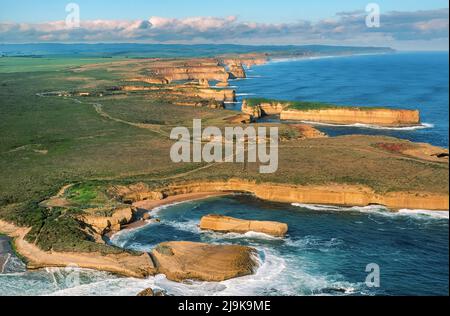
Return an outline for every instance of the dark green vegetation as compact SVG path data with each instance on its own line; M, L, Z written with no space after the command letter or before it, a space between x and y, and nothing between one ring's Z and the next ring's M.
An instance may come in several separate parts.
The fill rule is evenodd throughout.
M300 101L291 101L271 99L261 98L251 98L246 100L246 104L251 107L255 107L261 104L265 103L276 104L280 103L286 105L286 109L298 110L302 110L306 111L309 110L332 109L340 109L344 108L351 109L386 109L386 107L372 107L366 106L362 107L345 105L340 105L320 102Z
M216 164L204 169L205 163L173 164L168 153L173 142L168 138L172 127L178 125L191 127L193 118L202 118L204 126L213 125L221 127L228 125L225 119L236 114L225 110L216 110L173 105L157 92L78 97L39 96L38 93L53 91L76 91L99 92L123 83L126 75L132 76L135 67L140 61L125 60L104 62L75 67L72 59L68 59L66 67L61 63L49 65L47 60L34 57L32 65L14 64L17 59L8 58L5 65L7 73L0 73L0 171L0 217L18 225L32 227L27 239L46 250L97 251L107 253L120 251L115 248L96 243L89 233L89 228L76 218L89 208L101 208L104 213L115 206L105 193L110 184L129 184L142 181L156 188L177 181L202 180L224 180L235 177L261 181L301 184L322 184L333 183L366 185L379 192L398 191L422 191L448 194L448 165L413 159L378 148L372 144L390 142L391 138L355 136L325 139L295 140L295 132L285 125L281 134L293 138L280 145L279 171L271 175L260 175L258 164ZM53 196L66 184L76 184L65 193L72 203L69 207L43 208L41 202Z

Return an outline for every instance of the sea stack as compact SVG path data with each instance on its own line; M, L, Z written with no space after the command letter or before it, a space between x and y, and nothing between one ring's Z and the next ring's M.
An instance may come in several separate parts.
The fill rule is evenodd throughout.
M238 219L230 217L218 215L209 215L201 218L200 228L203 230L208 230L218 232L228 233L231 232L243 234L250 232L255 232L267 234L276 237L284 237L288 230L288 225L284 223L269 221L262 221L246 220Z

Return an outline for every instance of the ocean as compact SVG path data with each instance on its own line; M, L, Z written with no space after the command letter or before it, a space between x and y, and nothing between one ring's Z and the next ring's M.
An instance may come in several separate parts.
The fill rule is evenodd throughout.
M169 295L432 295L449 295L449 240L448 213L422 211L391 213L379 206L344 208L316 205L294 205L266 202L247 195L233 195L167 206L155 211L161 221L135 230L121 232L111 239L113 244L130 249L148 251L161 241L182 240L232 244L237 243L252 246L258 250L260 261L257 274L219 283L195 282L182 284L169 281L162 275L143 280L119 277L109 273L74 268L27 271L10 249L1 256L0 295L134 295L149 287L165 290ZM279 61L248 69L249 79L232 81L238 90L239 100L250 96L292 100L319 101L350 105L419 109L422 115L423 126L414 129L408 128L398 130L364 126L317 126L331 136L350 134L381 134L448 147L448 106L449 96L448 53L398 53L391 54ZM286 239L273 238L265 235L252 233L244 235L201 232L197 227L201 216L214 213L248 219L284 221L289 225L289 234ZM366 268L374 264L380 268L380 287L368 287L365 281L369 273ZM240 103L230 106L239 111Z
M232 85L237 88L239 102L228 106L233 109L240 110L242 100L246 98L257 97L285 100L308 101L318 101L341 105L368 106L381 106L391 108L418 109L421 113L422 126L415 128L385 128L374 126L336 126L316 125L319 129L332 136L352 134L386 135L418 142L425 142L448 148L449 122L449 57L448 52L409 53L401 53L335 57L325 57L295 60L284 59L248 69L248 79L232 81Z
M293 205L263 201L249 195L232 195L160 207L150 214L162 220L137 229L121 232L113 236L111 242L120 247L148 252L158 243L170 240L179 240L225 244L240 244L252 246L258 250L260 261L256 274L218 283L201 282L175 283L160 275L143 280L118 277L106 272L68 269L48 269L34 272L28 271L0 275L0 295L135 295L147 287L163 290L170 295L324 295L448 295L449 287L448 236L448 213L420 211L392 213L379 206L341 208L337 207L316 205ZM273 220L286 222L289 226L288 236L284 239L256 233L240 234L223 234L199 231L198 225L201 217L211 213L258 220ZM369 274L365 269L375 263L380 269L380 288L367 287L366 280Z

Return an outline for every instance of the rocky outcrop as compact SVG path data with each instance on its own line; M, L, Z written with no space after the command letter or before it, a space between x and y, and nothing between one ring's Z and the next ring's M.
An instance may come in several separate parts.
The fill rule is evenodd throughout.
M130 207L128 208L124 208L113 210L111 216L103 216L91 214L84 214L79 216L78 219L91 226L98 234L102 235L108 232L115 232L120 231L123 225L130 223L133 218L134 209Z
M137 296L140 297L151 297L155 296L155 295L154 291L150 288L146 289L140 292Z
M141 182L127 186L117 185L112 186L107 189L107 194L111 197L121 202L128 204L132 204L133 202L147 200L160 200L164 198L163 192L149 190L150 189L147 184Z
M227 233L232 232L236 233L243 234L250 232L257 232L266 234L277 237L284 237L288 230L288 225L283 223L267 221L243 220L225 216L215 215L210 215L202 217L200 224L200 228L203 230L208 230L218 232Z
M236 101L236 95L234 90L228 89L222 89L202 88L200 89L184 90L184 95L189 95L197 97L204 99L212 99L221 102L232 102Z
M260 118L267 115L276 115L280 114L283 110L289 106L289 103L277 102L263 102L256 104L250 104L250 102L244 99L242 108L242 112L251 115L256 119Z
M196 280L214 282L218 282L234 278L252 274L257 267L256 256L256 251L252 248L244 246L234 245L215 245L200 243L178 241L176 242L168 242L160 244L153 250L151 254L157 268L158 273L163 274L170 280L180 282L186 280Z
M181 65L176 65L171 64L166 66L153 68L152 70L159 76L163 77L169 81L169 82L187 80L200 80L221 81L225 82L229 80L229 75L225 68L221 66L215 65L187 65L179 64Z
M166 295L163 291L159 290L154 290L150 288L149 288L140 292L137 296L140 297L159 297L166 296Z
M199 85L205 87L210 87L209 82L207 79L199 79Z
M258 119L262 117L263 116L261 108L258 106L250 106L244 101L242 105L241 111L245 114L249 115L253 119Z
M237 79L246 78L246 74L244 69L242 65L240 64L234 64L229 66L229 70L230 78L233 79Z
M336 108L312 110L301 110L291 109L283 110L280 115L280 120L292 120L318 122L338 124L357 124L355 123L388 126L414 126L420 124L420 115L419 111L407 110L384 109L347 108L341 107L343 108Z

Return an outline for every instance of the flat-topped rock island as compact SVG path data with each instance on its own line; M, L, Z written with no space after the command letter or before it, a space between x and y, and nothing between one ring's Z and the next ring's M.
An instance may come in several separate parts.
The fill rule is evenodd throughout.
M303 121L344 125L347 124L364 124L394 127L417 126L421 124L419 110L414 110L392 109L379 107L342 106L316 102L285 101L281 101L265 99L250 99L244 100L242 110L245 113L251 115L256 119L260 118L266 115L280 115L280 120L287 121Z

